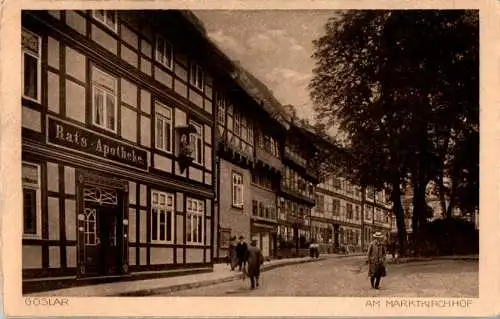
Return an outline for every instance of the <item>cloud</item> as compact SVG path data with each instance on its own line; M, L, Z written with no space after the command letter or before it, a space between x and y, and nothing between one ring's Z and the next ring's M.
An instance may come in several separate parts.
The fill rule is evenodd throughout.
M252 50L263 51L270 49L275 46L275 44L272 38L270 37L265 33L257 33L259 34L255 34L248 38L247 43L248 47L252 49Z
M221 30L217 30L217 31L209 33L208 36L215 42L223 48L232 51L237 54L240 55L244 54L246 50L244 43L242 43L235 38L231 36L227 35Z
M295 52L306 51L304 47L298 43L296 39L288 34L285 30L279 29L271 29L260 33L253 35L248 38L247 43L248 47L254 50L263 52L264 51L269 51L276 52L280 50L285 52L289 51Z
M307 81L311 78L311 74L307 73L298 72L298 71L287 68L274 68L264 76L270 81L277 83L289 83L300 84Z
M282 29L269 29L268 31L267 29L267 34L270 34L268 35L279 37L277 36L282 36L286 35L286 31Z
M289 48L293 51L304 51L304 52L306 51L304 47L298 44L294 44Z

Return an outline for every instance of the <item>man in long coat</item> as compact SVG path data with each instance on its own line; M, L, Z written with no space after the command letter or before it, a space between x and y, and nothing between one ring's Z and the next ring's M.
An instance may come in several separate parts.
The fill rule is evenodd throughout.
M243 236L240 236L239 239L240 240L236 246L236 253L238 262L239 270L239 271L243 271L245 266L245 264L247 261L247 252L248 248Z
M251 244L248 248L247 253L247 274L250 279L251 285L251 289L254 289L255 287L259 287L260 268L264 261L264 258L262 254L260 249L256 246L258 241L252 239Z
M380 279L386 275L385 263L387 251L385 245L382 240L384 236L381 232L377 232L373 235L374 239L370 244L368 248L367 256L369 267L368 275L369 275L372 288L379 289Z

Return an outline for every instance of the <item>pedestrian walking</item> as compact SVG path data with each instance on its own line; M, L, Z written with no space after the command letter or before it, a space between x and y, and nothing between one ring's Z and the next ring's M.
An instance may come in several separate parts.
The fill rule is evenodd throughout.
M236 246L236 253L238 262L239 270L240 271L244 270L244 269L246 262L248 247L245 241L243 236L241 236L240 235L238 244Z
M236 240L236 236L233 236L231 239L230 244L228 250L228 261L227 261L230 267L231 271L235 271L234 270L238 264L238 260L236 250L237 243Z
M309 244L310 257L313 258L319 258L319 243L318 245L314 239L313 239L310 245Z
M250 245L247 250L246 256L247 264L247 274L250 279L251 285L251 289L254 289L255 287L259 287L260 268L264 261L264 258L262 254L260 249L256 246L258 241L252 240Z
M370 244L368 248L367 257L367 261L369 265L368 275L369 275L372 288L379 289L380 282L381 278L386 276L386 265L385 267L387 250L383 242L384 234L377 232L373 235L374 239Z

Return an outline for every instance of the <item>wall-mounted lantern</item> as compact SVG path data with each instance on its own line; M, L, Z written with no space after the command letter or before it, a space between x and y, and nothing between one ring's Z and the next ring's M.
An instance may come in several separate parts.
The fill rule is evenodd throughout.
M190 145L190 134L197 132L196 128L191 124L189 125L176 127L177 135L177 145L179 145L178 152L178 160L181 173L185 171L185 170L191 163L194 159L193 154L193 147L195 146Z

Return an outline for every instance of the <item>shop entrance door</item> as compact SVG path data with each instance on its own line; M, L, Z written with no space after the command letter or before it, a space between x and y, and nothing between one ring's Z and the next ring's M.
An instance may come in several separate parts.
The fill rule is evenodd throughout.
M120 268L122 256L121 257L120 241L116 238L122 238L121 229L119 222L123 219L120 218L121 213L116 190L107 190L93 187L84 189L86 193L92 192L98 194L104 192L108 198L104 202L102 199L95 201L86 199L85 204L84 220L85 266L87 275L114 275L118 273Z
M262 234L262 253L264 257L269 257L270 255L270 242L269 233L267 232Z

